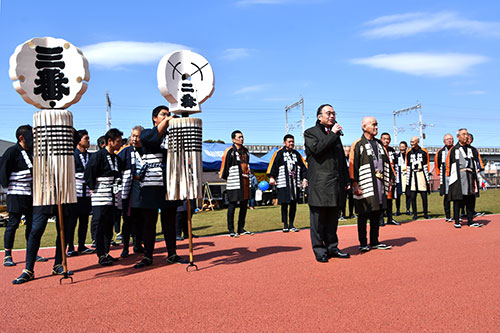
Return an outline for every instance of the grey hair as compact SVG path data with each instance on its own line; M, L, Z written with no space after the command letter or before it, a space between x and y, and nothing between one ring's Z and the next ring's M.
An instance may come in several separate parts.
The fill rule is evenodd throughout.
M132 129L132 131L136 131L135 130L142 132L144 129L145 128L139 125L136 126L135 125Z
M459 132L464 130L467 131L467 129L465 128L461 128L457 130L457 137L459 134Z

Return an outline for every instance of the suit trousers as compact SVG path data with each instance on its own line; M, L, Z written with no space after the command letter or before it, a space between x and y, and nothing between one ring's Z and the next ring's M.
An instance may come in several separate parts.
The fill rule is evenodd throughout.
M334 252L338 251L338 239L337 234L339 207L324 207L310 206L310 234L312 247L316 258L333 254Z
M370 225L370 245L374 246L379 244L378 238L379 234L379 222L382 215L382 210L377 210L367 213L358 215L357 225L358 233L358 239L360 243L360 246L367 246L367 222L369 219Z

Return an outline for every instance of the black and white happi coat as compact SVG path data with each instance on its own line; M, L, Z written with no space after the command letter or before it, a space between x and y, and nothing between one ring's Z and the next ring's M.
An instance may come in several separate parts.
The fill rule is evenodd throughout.
M33 179L32 174L33 170L32 157L30 153L23 149L19 143L6 150L2 157L0 165L0 184L7 189L7 212L14 213L22 213L26 210L30 210L33 208L32 189L32 185Z
M449 186L449 176L447 176L446 167L446 162L447 156L450 150L445 146L440 148L436 154L434 164L435 162L435 170L437 174L440 178L440 186L439 190L441 196L448 194Z
M399 170L397 170L398 159L399 155L395 150L393 147L388 146L386 149L390 162L391 168L393 172L394 176L394 186L392 186L391 193L389 193L388 198L389 199L394 199L398 197L402 194L397 191L398 174Z
M106 149L102 149L91 155L84 173L84 178L88 186L92 191L91 201L93 207L110 206L114 206L121 210L121 178L120 171L122 167L121 163L117 155L111 155Z
M293 149L288 151L285 147L283 147L274 153L267 170L267 174L273 177L276 181L276 186L278 193L278 204L289 203L293 201L297 201L300 197L302 181L307 177L307 168L305 162L299 152Z
M91 155L89 152L81 152L78 148L74 150L75 167L76 189L77 198L85 197L90 198L90 190L85 180L84 175L85 170Z
M249 159L250 157L247 149L243 145L239 152L235 145L233 145L226 149L223 155L219 177L227 181L226 188L228 199L231 202L244 201L242 200L249 199L244 197L243 182L244 184L243 178L244 176L241 165L240 154L246 155L245 159L249 164Z
M366 214L375 211L387 208L387 196L389 192L390 183L394 176L387 153L380 140L374 139L377 145L378 151L378 160L370 142L363 136L352 144L350 154L349 172L351 180L356 182L362 191L362 194L358 195L354 194L355 203L356 209L359 214ZM379 186L378 178L375 176L378 163L382 166L382 170L378 170L383 174L382 189Z
M145 175L146 169L146 164L143 147L134 147L130 145L121 150L118 155L123 167L122 172L122 197L123 207L128 207L128 203L130 202L134 186L134 176L138 176L140 178L137 179L139 191L140 193L140 186Z
M142 174L140 186L140 208L155 209L160 208L165 201L166 182L165 167L168 137L168 133L161 137L160 138L157 126L150 129L144 129L141 133L141 142L143 149L142 161L145 165Z
M407 170L407 182L406 191L426 192L430 193L430 186L429 163L429 155L427 150L420 147L416 149L411 149L407 152L406 156Z
M449 177L449 192L450 200L455 201L459 201L463 199L463 196L467 196L472 195L479 196L479 191L480 185L478 179L478 173L479 169L474 154L473 149L468 145L463 146L458 143L452 148L448 154L446 165L447 174Z

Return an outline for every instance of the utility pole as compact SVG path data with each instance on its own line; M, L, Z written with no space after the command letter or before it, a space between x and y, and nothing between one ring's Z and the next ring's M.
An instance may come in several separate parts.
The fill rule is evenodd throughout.
M424 137L423 130L425 126L424 126L422 118L422 112L421 105L420 101L417 105L413 106L403 109L395 111L394 109L393 113L394 127L394 140L396 143L398 142L397 137L397 133L402 129L398 129L396 123L396 117L402 114L409 113L415 110L418 110L419 114L419 120L418 124L420 137L420 145L424 147Z
M288 112L292 109L299 106L300 104L302 107L302 137L305 130L305 124L304 105L304 100L302 96L301 96L300 100L296 102L289 106L287 105L285 108L286 129L286 131L287 135L289 133L288 116Z
M106 130L109 130L111 127L111 102L108 91L106 89L106 126Z

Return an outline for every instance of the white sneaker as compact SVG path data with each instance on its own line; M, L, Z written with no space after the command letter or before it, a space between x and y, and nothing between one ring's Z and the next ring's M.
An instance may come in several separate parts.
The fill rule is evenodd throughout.
M380 244L370 247L373 249L381 249L385 250L387 249L391 249L392 247L393 246L382 243L378 243Z

